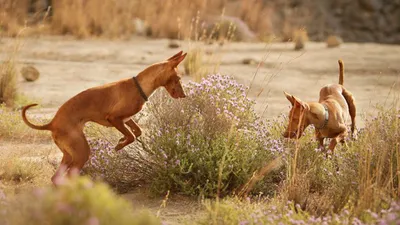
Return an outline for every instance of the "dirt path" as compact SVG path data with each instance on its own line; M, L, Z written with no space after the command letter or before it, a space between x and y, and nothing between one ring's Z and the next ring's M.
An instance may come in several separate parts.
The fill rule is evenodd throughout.
M325 84L338 81L338 70L337 59L342 58L345 64L345 86L355 94L359 115L373 111L373 104L388 102L389 95L400 95L400 46L392 45L366 44L346 44L339 48L329 49L322 43L308 43L305 51L293 51L291 43L277 43L273 44L255 43L229 43L221 47L216 45L212 46L202 46L209 52L214 52L215 64L220 61L219 72L223 74L232 75L240 82L252 86L249 96L257 101L257 110L267 118L274 117L282 113L287 113L289 105L282 92L286 91L306 101L318 100L319 89ZM23 82L21 78L19 84L22 92L31 97L38 99L45 109L39 113L52 113L67 99L87 88L135 75L149 64L165 59L179 50L167 48L168 40L151 40L138 38L127 41L86 40L76 40L63 37L43 37L39 39L25 39L19 42L22 44L19 54L20 65L27 63L35 65L41 73L40 79L33 83ZM4 59L15 43L15 39L3 39L0 45L0 59ZM259 62L265 59L265 63L257 70L257 65L243 65L242 60L246 58L251 58ZM190 47L188 42L183 42L181 50L187 51ZM185 82L191 79L185 76ZM257 74L252 82L255 73Z

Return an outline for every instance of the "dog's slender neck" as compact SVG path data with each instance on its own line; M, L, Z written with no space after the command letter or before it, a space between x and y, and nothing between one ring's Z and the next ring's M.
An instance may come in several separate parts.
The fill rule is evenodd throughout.
M148 97L147 96L144 92L139 82L135 76L133 77L132 78L136 86L137 87L140 94L145 101L148 101Z
M141 88L143 92L144 95L148 98L151 96L156 89L163 85L160 76L163 76L163 71L157 67L159 66L163 66L160 64L156 64L151 67L148 68L141 72L136 76L136 80L138 84Z

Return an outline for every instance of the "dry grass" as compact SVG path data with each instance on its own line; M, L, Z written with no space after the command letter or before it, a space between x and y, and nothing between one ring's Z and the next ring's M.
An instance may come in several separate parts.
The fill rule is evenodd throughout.
M219 0L165 0L161 5L159 0L105 0L100 4L95 0L63 0L53 1L53 14L49 18L41 5L40 11L33 14L28 14L29 0L3 0L2 3L5 7L0 8L0 32L8 36L15 36L21 28L27 26L34 28L28 31L32 34L47 32L48 27L51 33L60 34L67 34L82 38L101 36L110 38L121 37L128 37L135 32L135 19L138 18L144 21L147 36L183 39L185 38L196 39L193 35L198 35L215 23L215 18L224 12L228 15L242 19L254 31L258 33L260 37L271 37L275 31L272 23L275 15L273 7L258 0L239 0L235 1ZM198 32L194 33L192 29L193 23L197 18L201 18ZM40 26L36 26L39 22Z
M52 21L52 27L54 32L61 34L71 34L83 38L94 36L104 36L109 37L124 36L133 32L134 28L132 19L133 19L132 11L134 10L134 6L133 1L126 0L118 1L108 0L102 1L100 5L98 0L79 1L75 0L59 0L54 2L54 11Z
M17 92L17 78L14 60L10 59L0 64L0 104L4 103L7 106L13 106L16 98Z
M12 157L8 159L3 159L0 164L0 179L4 184L9 182L13 183L28 182L32 181L36 177L40 174L43 167L42 163L31 160L24 159L20 159L20 156L16 157Z
M137 11L134 12L137 16L147 22L151 32L151 36L156 37L181 38L190 37L193 33L191 30L192 24L196 17L204 18L209 15L217 15L221 14L225 1L223 0L197 0L191 1L187 0L183 1L177 0L165 0L162 5L158 0L137 0L136 7Z
M27 16L28 6L29 0L5 0L0 2L0 36L3 32L8 36L16 36L19 32L21 28L25 25Z
M273 16L274 16L274 12L273 8L258 0L241 0L240 5L239 12L236 13L252 30L257 32L262 39L265 39L273 35L274 31L272 20Z
M45 141L50 140L51 136L48 132L35 130L30 128L22 121L20 112L7 108L3 106L0 106L0 114L1 112L0 121L0 139L5 140L11 141L26 142ZM42 120L37 121L31 117L32 122L40 124L46 122Z
M0 104L5 104L6 106L13 107L15 103L18 96L17 89L17 82L16 59L19 52L21 45L21 41L20 43L19 37L22 31L20 31L17 36L15 43L14 41L13 51L9 54L4 62L0 64Z

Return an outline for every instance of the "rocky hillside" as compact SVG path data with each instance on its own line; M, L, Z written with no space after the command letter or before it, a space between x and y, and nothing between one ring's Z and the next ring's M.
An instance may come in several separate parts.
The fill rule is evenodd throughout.
M394 44L400 44L400 0L300 0L264 0L265 7L273 7L275 14L275 30L282 28L279 32L284 32L284 28L288 26L297 27L306 27L311 40L320 41L325 39L328 35L333 34L340 35L346 42L374 42Z

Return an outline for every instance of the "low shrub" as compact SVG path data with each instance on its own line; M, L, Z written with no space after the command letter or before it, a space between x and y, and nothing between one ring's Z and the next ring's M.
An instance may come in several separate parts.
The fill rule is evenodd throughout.
M0 217L0 224L16 225L19 224L82 224L120 224L139 225L144 224L149 225L162 223L150 213L145 211L137 213L133 213L132 207L128 202L114 194L105 184L91 182L88 178L82 177L78 177L66 182L57 188L38 189L31 193L23 194L14 198L7 198L5 204L0 205L0 213L3 213Z
M10 59L0 64L0 104L4 103L8 106L14 106L15 101L17 94L17 78L15 66L14 61Z
M21 112L16 110L10 109L4 105L0 105L0 114L1 112L0 121L0 138L4 140L17 141L15 140L29 142L36 141L46 141L51 140L51 135L47 132L40 131L29 128L22 120L21 116ZM39 124L48 122L43 119L39 118L35 118L29 117L34 121Z
M364 129L356 142L350 148L351 151L358 151L358 155L356 163L349 168L357 171L357 175L356 180L358 187L356 194L356 199L357 211L362 211L368 209L375 211L388 207L393 199L397 199L400 194L400 176L399 172L400 164L400 110L395 107L378 107L378 115L374 118L366 120Z
M290 225L297 224L313 224L317 225L322 224L330 225L345 224L357 224L361 225L384 224L397 224L400 222L399 213L400 207L399 203L393 202L388 210L382 210L378 214L368 210L364 211L362 217L356 217L351 214L349 210L345 209L337 213L331 213L324 216L318 216L312 215L301 209L300 205L297 205L292 202L283 202L274 200L260 199L248 199L244 201L236 198L228 198L218 202L213 202L209 201L205 203L206 209L206 213L204 217L197 219L196 224L238 224L242 225L259 224L271 225L276 224L286 224Z
M94 36L99 36L112 37L110 38L133 35L132 34L134 30L133 17L132 13L134 5L131 1L116 1L108 0L104 1L99 5L97 1L89 0L84 2L73 0L59 0L54 2L53 9L54 11L53 16L51 21L54 32L62 34L71 34L78 37L83 38Z
M124 193L136 187L143 182L145 174L138 173L138 167L142 167L136 161L131 152L125 151L116 152L114 148L116 146L110 142L100 138L89 139L89 144L91 148L91 153L89 161L85 165L82 171L85 174L97 180L104 181L117 191L120 193Z
M366 120L365 128L359 131L358 140L347 140L347 146L338 144L333 155L327 155L317 148L318 144L313 138L313 129L307 129L304 137L297 141L286 141L285 146L288 151L288 155L286 164L288 169L283 194L290 200L300 205L302 209L314 215L320 216L333 212L339 212L345 208L349 208L352 214L359 216L366 210L377 212L388 208L391 202L397 199L399 187L399 178L395 168L398 168L400 131L399 111L394 108L386 109L381 108L377 117L371 120Z
M3 159L0 163L0 181L5 182L19 183L22 182L28 182L32 180L41 173L43 166L40 162L36 162L32 160L24 159L20 159L16 157L15 158L11 158L7 160Z
M146 157L142 158L141 164L150 165L153 173L150 179L152 190L157 193L166 193L167 190L192 195L214 196L218 193L224 195L237 191L251 178L254 173L280 155L283 151L281 143L271 138L266 124L258 117L253 108L255 103L246 97L246 88L229 76L217 75L210 75L200 83L190 82L185 89L187 96L184 100L173 100L164 92L157 92L147 105L145 123L149 138L143 140ZM254 187L253 193L262 192L272 194L276 190L276 186L280 181L281 175L278 171L266 177Z

